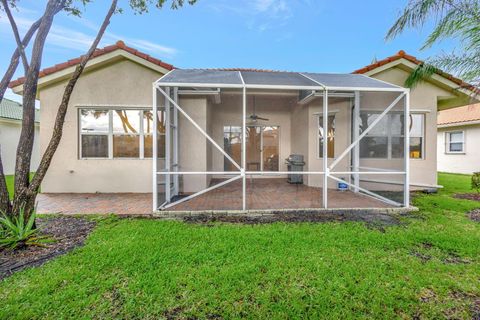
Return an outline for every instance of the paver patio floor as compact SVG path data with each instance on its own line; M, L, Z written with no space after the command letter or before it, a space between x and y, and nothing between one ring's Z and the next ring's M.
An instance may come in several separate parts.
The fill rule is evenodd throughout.
M148 214L152 213L152 196L148 193L103 193L87 194L58 193L54 194L39 194L38 199L38 213L88 214L102 214L111 213L135 215ZM285 179L276 179L261 179L247 180L247 203L248 209L281 209L322 208L322 189L299 185L288 184ZM240 210L242 205L242 182L238 180L224 186L169 208L169 210L180 211L205 210ZM364 195L346 191L329 190L329 208L382 208L389 207L384 203Z

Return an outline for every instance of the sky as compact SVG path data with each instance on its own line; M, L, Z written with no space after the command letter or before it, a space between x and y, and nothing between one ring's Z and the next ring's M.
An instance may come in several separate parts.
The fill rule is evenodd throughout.
M180 68L225 68L236 67L308 72L329 72L348 73L369 64L375 59L381 59L403 50L419 58L424 59L452 48L454 44L445 42L428 49L420 51L423 42L431 29L428 25L420 30L409 30L393 40L385 42L385 35L408 0L200 0L193 6L186 6L177 10L170 10L169 0L163 9L151 7L148 13L140 15L133 12L129 7L127 0L118 0L123 13L114 15L99 47L105 46L121 40L130 46ZM86 52L106 14L110 1L104 0L95 0L85 7L81 7L83 13L81 18L61 14L57 15L47 41L42 61L42 69L79 56ZM22 35L43 12L46 2L42 0L21 0L13 13ZM12 53L15 48L15 42L6 16L0 12L0 75L5 72ZM22 76L23 70L20 64L15 77ZM18 100L10 91L6 96Z

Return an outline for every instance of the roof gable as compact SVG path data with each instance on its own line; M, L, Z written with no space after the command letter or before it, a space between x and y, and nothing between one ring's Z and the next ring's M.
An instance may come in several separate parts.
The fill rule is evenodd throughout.
M108 46L96 50L90 60L87 64L87 68L91 67L97 64L104 64L120 57L133 60L149 68L154 69L160 72L165 73L175 68L173 65L166 63L147 54L141 52L133 48L126 46L123 41L118 41L113 45ZM83 56L81 56L62 63L41 70L39 74L39 87L48 82L48 83L70 75L74 71L76 66L80 63ZM16 92L20 92L24 89L22 87L26 77L22 77L9 83L9 87L13 89Z
M425 63L424 61L420 60L413 56L408 54L404 51L400 50L397 54L375 62L362 68L356 70L351 73L358 74L363 74L370 75L375 74L391 67L401 64L405 65L410 68L414 68ZM456 89L462 89L471 91L471 93L478 95L480 89L448 73L438 69L436 73L437 76L440 76L449 81L453 83Z

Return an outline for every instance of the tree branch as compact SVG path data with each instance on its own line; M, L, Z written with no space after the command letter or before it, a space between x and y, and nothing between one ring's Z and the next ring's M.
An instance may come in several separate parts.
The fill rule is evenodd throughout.
M70 98L75 86L85 67L95 51L109 24L112 16L115 12L117 7L117 0L112 0L111 5L97 34L96 37L88 51L82 58L81 62L76 68L65 89L61 103L58 109L56 118L51 139L43 155L38 168L29 186L28 192L32 194L36 194L45 175L49 167L60 142L62 135L65 118L67 111Z
M17 149L16 158L14 184L14 197L12 209L14 213L25 207L26 192L29 185L29 178L32 150L33 150L34 136L35 112L35 101L37 90L39 73L46 39L52 25L54 16L59 5L64 5L66 0L49 0L37 32L33 46L30 64L23 87L23 103L22 126ZM27 216L31 213L27 211Z
M10 23L19 52L22 59L22 61L24 68L25 74L27 73L29 68L28 63L28 61L25 53L24 46L20 38L20 37L17 25L11 13L10 9L8 5L7 0L1 0L2 3L4 7L4 9Z

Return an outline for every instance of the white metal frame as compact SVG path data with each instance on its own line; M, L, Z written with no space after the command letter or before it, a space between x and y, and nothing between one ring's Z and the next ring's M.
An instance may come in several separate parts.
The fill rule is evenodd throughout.
M88 106L77 106L77 111L78 153L77 159L82 160L148 160L152 158L144 156L145 150L145 138L147 135L144 130L144 112L151 110L151 106L140 106L118 105L103 105L97 106L92 105ZM108 123L108 132L95 132L83 133L81 126L81 110L102 110L107 111ZM115 133L113 130L113 115L114 111L139 111L139 133ZM139 137L139 157L114 157L113 152L113 137L116 135L134 135ZM90 135L107 136L108 144L107 157L82 157L82 135ZM153 139L153 132L152 137Z
M318 84L318 87L281 86L277 85L255 85L245 84L240 71L238 73L243 85L232 84L182 83L161 82L163 76L153 84L153 107L155 116L157 116L157 92L165 98L165 103L173 106L174 113L179 112L209 141L236 167L239 171L208 171L184 172L178 170L178 163L176 163L173 172L167 162L165 171L158 171L157 160L154 156L153 175L153 211L166 209L237 180L242 179L242 209L247 211L246 196L246 179L248 175L281 175L290 174L323 175L323 207L328 209L328 184L329 178L335 181L346 183L356 192L361 192L366 195L394 206L409 207L409 133L408 126L404 126L405 130L404 171L376 171L360 172L358 157L358 145L362 138L394 107L404 98L404 114L409 115L409 89L399 87L385 88L328 87L303 74L304 77ZM323 171L302 171L298 172L280 171L267 172L261 171L246 171L246 127L247 89L292 90L313 90L323 92L323 127L328 130L328 105L329 91L344 91L353 92L355 101L354 106L354 111L359 111L360 99L360 92L399 92L398 96L362 134L354 136L354 140L339 157L328 163L327 143L323 143ZM239 165L223 148L184 111L178 103L178 87L217 88L234 88L242 90L242 157ZM178 193L178 175L198 175L200 174L232 175L231 178L174 202L170 202L170 190L165 202L159 206L157 199L158 195L158 175L164 175L168 177L174 176L177 180L174 184L174 194ZM387 174L404 176L404 203L400 204L359 186L359 178L361 174L376 175L383 175ZM332 171L335 167L354 148L353 171L337 172ZM334 175L345 174L355 177L353 183L345 182ZM154 121L154 155L157 155L157 141L156 121ZM178 162L178 136L174 148L175 161ZM171 98L168 88L173 88L177 93ZM170 124L170 111L166 120ZM169 136L171 130L167 130Z

